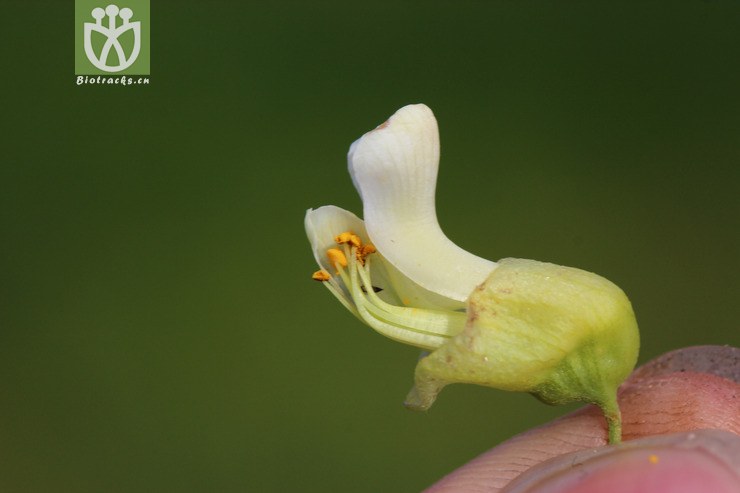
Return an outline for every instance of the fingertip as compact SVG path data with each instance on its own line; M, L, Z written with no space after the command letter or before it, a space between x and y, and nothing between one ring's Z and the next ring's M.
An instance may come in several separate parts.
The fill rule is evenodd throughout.
M718 429L740 434L740 414L738 410L737 397L740 386L734 382L714 375L689 372L685 372L632 380L625 387L619 398L620 407L624 418L623 427L623 440L633 440L642 437L709 428Z
M603 493L632 493L653 492L692 493L699 491L710 491L714 493L732 493L740 491L740 437L730 433L713 430L703 430L695 433L684 433L644 439L614 447L605 447L597 450L583 451L557 457L527 471L500 491L508 493L584 493L596 491Z
M740 386L740 348L728 346L696 346L672 351L656 358L638 368L620 388L619 403L624 419L624 440L633 440L641 437L710 428L724 430L740 435L740 415L736 399Z

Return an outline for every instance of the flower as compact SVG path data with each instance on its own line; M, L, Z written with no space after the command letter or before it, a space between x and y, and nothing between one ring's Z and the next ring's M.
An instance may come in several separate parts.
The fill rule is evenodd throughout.
M460 248L446 237L437 222L434 198L439 160L439 140L436 119L429 108L421 104L402 107L390 119L351 144L348 157L349 172L363 202L364 222L352 213L332 205L306 212L305 228L320 270L312 276L323 283L348 310L369 326L389 338L431 351L420 359L415 372L415 384L405 402L411 409L428 410L443 387L451 383L474 383L508 390L529 392L551 405L577 400L598 404L607 418L610 442L620 441L621 425L615 390L635 366L639 344L637 325L629 301L620 288L601 276L578 269L525 259L484 260Z
M364 204L365 223L350 212L333 206L327 206L306 212L305 226L316 260L322 270L315 274L350 311L383 335L425 349L435 349L463 329L465 321L465 302L470 292L496 267L495 263L476 257L453 244L442 232L436 217L434 198L439 155L439 145L436 121L431 111L424 104L402 108L385 123L352 144L348 157L350 173Z
M435 349L463 329L465 322L464 304L441 297L417 285L402 274L379 253L369 239L364 222L348 211L334 206L324 206L306 213L305 226L317 262L321 269L313 274L314 279L322 282L343 305L362 321L380 333L392 339L428 350Z

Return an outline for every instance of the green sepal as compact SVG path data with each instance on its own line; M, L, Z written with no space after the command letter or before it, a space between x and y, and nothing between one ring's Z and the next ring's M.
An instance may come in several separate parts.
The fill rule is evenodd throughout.
M620 420L616 397L617 386L630 374L636 362L639 348L639 333L631 304L621 289L603 277L578 269L524 259L503 259L484 283L477 287L468 300L467 321L464 330L418 362L415 374L415 385L405 401L408 407L421 410L429 409L444 386L451 383L472 383L513 391L531 392L542 401L552 404L580 401L596 404L604 410L609 426L611 443L620 440Z

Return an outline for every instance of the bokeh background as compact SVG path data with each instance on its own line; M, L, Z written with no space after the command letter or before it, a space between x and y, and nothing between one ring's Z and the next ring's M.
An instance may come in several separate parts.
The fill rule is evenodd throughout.
M641 362L686 344L739 344L740 150L740 5L736 2L325 2L152 1L151 86L74 86L72 2L4 2L6 52L0 188L0 490L10 492L156 492L417 491L491 446L569 410L544 406L531 397L470 386L449 386L428 414L406 412L401 403L410 386L418 351L386 340L358 322L309 276L316 269L302 228L305 209L331 203L362 213L345 167L348 145L406 103L425 102L438 116L443 145L437 208L443 228L455 242L485 258L526 257L594 270L619 284L631 297L642 331Z

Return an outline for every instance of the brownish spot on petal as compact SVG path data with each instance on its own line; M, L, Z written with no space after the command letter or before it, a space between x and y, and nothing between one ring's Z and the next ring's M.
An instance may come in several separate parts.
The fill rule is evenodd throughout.
M387 120L381 124L374 129L375 130L380 130L385 128L389 125L390 121L388 120Z

